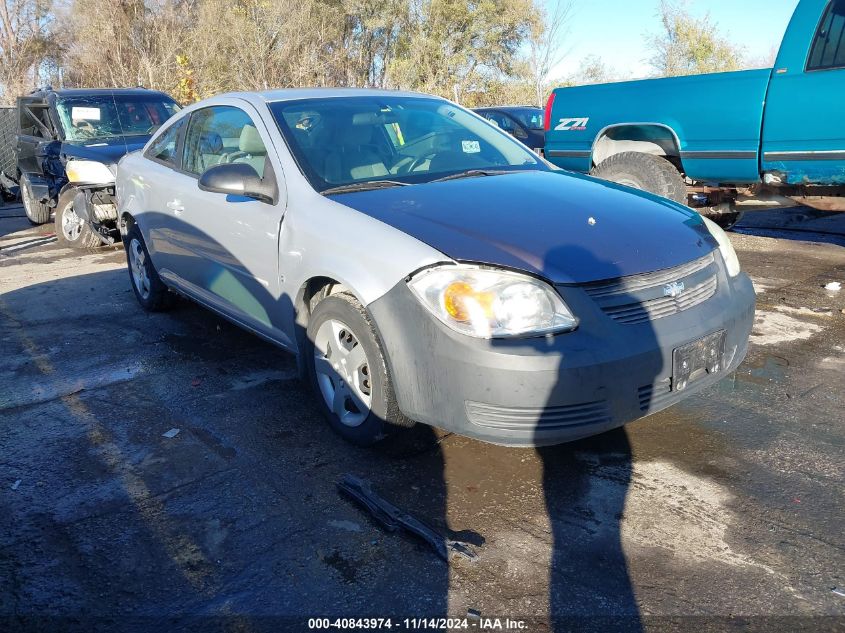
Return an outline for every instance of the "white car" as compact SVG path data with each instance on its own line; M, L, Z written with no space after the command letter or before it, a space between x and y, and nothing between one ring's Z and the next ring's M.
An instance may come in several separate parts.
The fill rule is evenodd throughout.
M668 406L721 378L743 361L754 314L754 293L723 231L684 206L639 191L556 170L504 132L469 111L441 98L402 92L309 89L223 95L184 108L141 151L122 158L117 172L117 200L133 289L145 310L162 310L176 291L295 354L334 429L350 441L370 445L395 427L421 422L492 442L518 446L555 444L606 431Z

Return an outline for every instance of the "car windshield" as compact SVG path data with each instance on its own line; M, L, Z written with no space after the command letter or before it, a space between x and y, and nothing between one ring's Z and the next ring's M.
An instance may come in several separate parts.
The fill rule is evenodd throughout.
M466 172L468 176L487 175L493 172L549 169L537 156L507 135L473 114L442 99L379 95L373 96L327 98L274 102L269 106L301 169L316 190L321 191L358 183L377 182L384 184L419 184Z
M118 95L104 94L97 95L62 97L57 100L57 108L66 139L72 141L80 141L121 136L138 136L151 134L169 118L180 109L176 102L162 95Z
M539 108L510 108L505 111L514 117L524 127L528 129L543 129L544 125L544 111Z

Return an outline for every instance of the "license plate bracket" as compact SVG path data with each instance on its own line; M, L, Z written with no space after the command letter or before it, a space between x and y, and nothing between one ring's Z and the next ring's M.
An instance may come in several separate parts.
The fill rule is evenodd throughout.
M693 382L705 376L721 372L724 368L723 363L725 355L726 331L720 330L695 341L674 349L673 356L672 391L683 391Z

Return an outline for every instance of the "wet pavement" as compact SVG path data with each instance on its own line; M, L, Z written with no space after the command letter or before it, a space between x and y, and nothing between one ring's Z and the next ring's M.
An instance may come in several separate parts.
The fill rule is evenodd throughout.
M351 447L328 430L289 356L185 300L167 314L145 315L131 293L122 250L80 254L57 247L49 226L30 228L18 206L0 210L0 630L175 630L306 631L309 617L390 617L398 630L407 628L404 617L480 614L525 621L525 630L816 630L845 630L845 393L845 290L830 294L822 286L845 276L845 213L823 219L807 211L749 213L731 238L758 291L758 315L749 356L735 375L681 404L611 434L542 450L502 448L420 427L372 450ZM450 537L474 543L475 561L453 556L447 566L422 541L387 531L335 489L345 472L370 480L381 495Z

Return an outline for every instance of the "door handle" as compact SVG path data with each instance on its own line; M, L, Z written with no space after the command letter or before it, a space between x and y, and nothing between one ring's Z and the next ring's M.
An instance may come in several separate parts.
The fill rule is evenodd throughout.
M184 206L182 204L180 200L172 200L166 204L167 208L177 215L181 214L184 210Z

